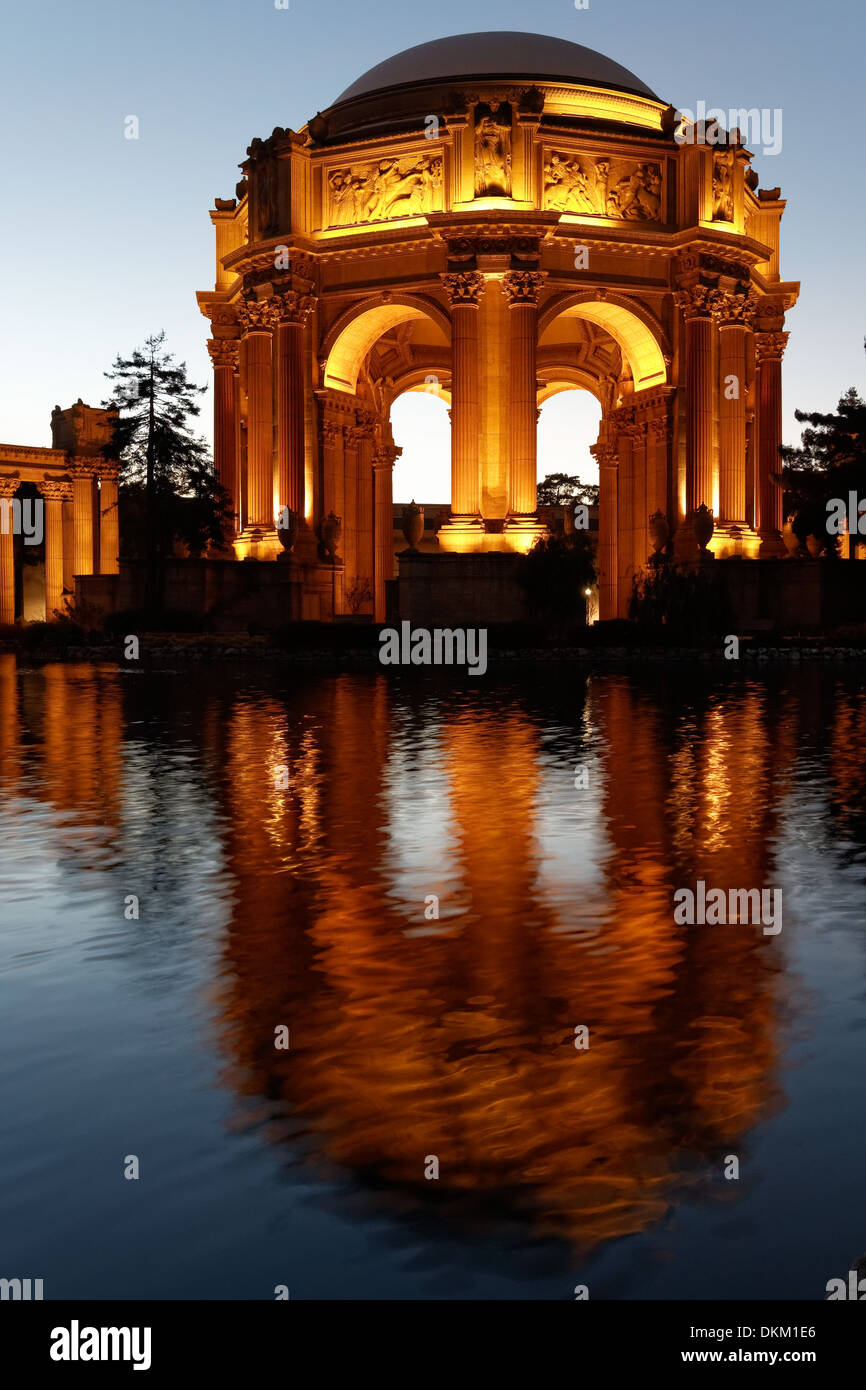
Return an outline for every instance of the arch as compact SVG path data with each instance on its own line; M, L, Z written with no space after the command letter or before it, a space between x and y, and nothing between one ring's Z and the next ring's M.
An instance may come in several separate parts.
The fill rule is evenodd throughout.
M603 411L605 406L602 384L595 375L583 368L573 365L558 363L549 365L540 360L538 370L538 379L544 383L536 395L539 407L553 396L567 390L585 390L595 398Z
M321 355L325 362L324 387L351 394L355 394L361 365L378 338L399 324L413 319L428 320L440 331L445 345L450 344L450 320L440 305L424 297L406 294L385 292L377 301L363 300L344 311L333 324L323 341Z
M633 377L635 392L668 383L668 371L666 359L669 355L667 342L661 326L645 308L627 296L607 291L588 290L561 294L545 306L539 317L539 340L556 319L565 316L586 319L607 331L620 348Z

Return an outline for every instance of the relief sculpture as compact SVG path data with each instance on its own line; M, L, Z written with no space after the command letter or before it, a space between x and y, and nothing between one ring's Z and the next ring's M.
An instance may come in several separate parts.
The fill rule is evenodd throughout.
M552 153L547 159L544 169L544 207L551 210L640 221L659 221L661 217L662 174L659 164L645 163L634 165L628 162Z
M355 165L330 171L328 176L329 226L347 226L412 216L442 209L443 164L442 155L415 155L399 158L393 157L370 164Z
M512 196L511 126L504 107L492 105L488 107L489 114L477 114L475 132L475 173L474 190L475 196Z

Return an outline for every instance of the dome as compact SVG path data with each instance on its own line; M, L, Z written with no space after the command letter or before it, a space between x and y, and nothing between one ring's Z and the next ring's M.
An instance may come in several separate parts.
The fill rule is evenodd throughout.
M611 89L658 100L653 91L628 69L597 51L561 38L524 32L495 31L464 34L438 39L406 49L369 69L336 99L335 106L379 93L388 89L455 80L529 79Z

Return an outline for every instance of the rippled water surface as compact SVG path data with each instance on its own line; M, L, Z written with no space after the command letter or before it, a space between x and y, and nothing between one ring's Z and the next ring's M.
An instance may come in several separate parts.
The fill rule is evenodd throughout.
M0 655L0 1276L43 1277L46 1298L271 1298L280 1283L296 1298L571 1298L578 1282L594 1297L816 1297L866 1249L864 1063L866 1059L866 700L862 675L843 668L769 672L760 679L674 667L635 674L548 667L485 680L306 674L269 668L138 673L93 665L26 666ZM674 924L673 892L701 878L711 887L781 889L784 929ZM123 1178L127 1156L138 1156L139 1180ZM589 1048L575 1048L577 1026L589 1027ZM724 1178L730 1155L739 1159L739 1180ZM278 1028L289 1029L289 1050L274 1047Z

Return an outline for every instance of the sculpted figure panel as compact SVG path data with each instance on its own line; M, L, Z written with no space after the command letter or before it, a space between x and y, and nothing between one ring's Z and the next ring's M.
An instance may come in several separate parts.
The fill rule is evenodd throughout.
M658 163L640 163L587 156L570 156L564 153L553 152L547 157L544 168L544 195L543 204L546 209L629 220L661 221L662 203L662 172Z
M428 154L397 157L331 170L328 176L328 225L332 227L356 225L418 215L442 209L443 159L441 155Z
M729 149L713 155L713 200L712 221L734 221L733 184L733 168L734 158L733 151Z
M475 162L474 196L512 196L512 182L511 125L504 107L493 105L479 108L476 117L474 158Z

